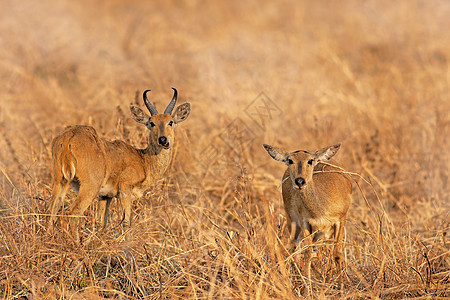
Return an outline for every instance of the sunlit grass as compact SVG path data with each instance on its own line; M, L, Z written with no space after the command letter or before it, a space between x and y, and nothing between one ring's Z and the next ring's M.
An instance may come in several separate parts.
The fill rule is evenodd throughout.
M195 1L151 3L136 1L78 2L50 1L12 1L4 3L0 15L0 75L3 83L0 104L0 295L4 298L218 298L285 299L308 295L315 298L449 298L449 201L450 127L448 14L450 7L446 1L349 1L215 3ZM90 124L105 138L122 139L140 148L146 144L146 129L131 119L127 107L132 103L142 106L141 91L151 88L151 100L160 109L170 100L172 86L179 90L179 102L190 102L193 108L189 119L178 126L175 156L166 176L140 200L134 203L130 242L125 241L120 229L121 207L114 200L107 230L94 231L95 200L85 215L81 244L74 243L64 231L47 232L44 207L51 194L51 139L68 124ZM353 199L347 221L345 245L345 271L342 291L330 256L330 244L324 244L309 276L302 264L304 244L293 254L285 249L289 236L280 191L283 166L274 162L263 149L262 142L287 148L313 150L339 142L343 145L336 158L346 171L355 173ZM73 192L68 193L66 207L77 195Z

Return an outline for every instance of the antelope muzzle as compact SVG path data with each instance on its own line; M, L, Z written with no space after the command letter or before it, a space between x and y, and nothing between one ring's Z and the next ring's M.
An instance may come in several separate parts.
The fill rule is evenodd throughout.
M158 138L158 141L159 145L160 145L165 148L167 148L171 145L170 144L166 136L162 136Z
M306 182L304 178L302 177L297 177L294 181L297 188L300 189L305 186Z

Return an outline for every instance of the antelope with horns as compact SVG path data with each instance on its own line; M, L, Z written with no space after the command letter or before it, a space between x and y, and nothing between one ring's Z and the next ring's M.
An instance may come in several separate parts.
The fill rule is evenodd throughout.
M342 259L342 242L346 215L350 205L352 188L350 178L335 168L323 164L335 155L340 148L340 144L326 147L315 152L301 150L289 152L280 148L262 144L272 158L285 163L288 167L283 176L282 187L282 195L288 223L291 227L291 246L296 247L303 238L311 234L314 242L323 237L327 239L334 235L334 248L333 253L337 268L340 270L340 263Z
M98 198L97 224L106 226L110 203L113 197L118 196L122 205L123 213L122 227L125 232L130 227L132 200L141 196L143 192L154 184L160 179L168 167L174 145L174 130L177 124L185 120L190 114L190 103L185 103L177 107L172 114L177 98L177 91L174 87L174 96L162 115L147 98L148 89L143 94L143 100L150 113L150 117L141 109L135 106L130 106L131 116L137 122L146 126L149 131L147 149L138 149L120 140L110 141L100 137L93 127L78 125L68 127L52 141L53 182L52 195L47 211L50 215L50 227L54 224L55 218L63 203L63 200L70 185L78 192L78 196L69 209L68 214L75 217L81 216L97 196ZM69 230L75 239L79 241L78 230L78 218L69 218Z

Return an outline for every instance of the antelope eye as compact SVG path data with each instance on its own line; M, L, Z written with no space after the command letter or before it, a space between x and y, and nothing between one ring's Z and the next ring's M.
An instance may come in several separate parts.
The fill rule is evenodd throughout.
M313 163L313 159L310 159L307 163L310 165L314 164Z
M150 126L152 127L157 126L152 122L150 122Z
M289 165L295 164L294 163L292 159L288 159L287 161Z
M173 124L173 121L171 121L167 124L170 126L174 125Z

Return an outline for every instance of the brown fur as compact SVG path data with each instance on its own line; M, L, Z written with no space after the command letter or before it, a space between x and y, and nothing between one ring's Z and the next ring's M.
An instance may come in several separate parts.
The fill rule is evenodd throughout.
M184 121L188 117L190 110L190 105L186 103L179 106L172 115L166 114L155 114L150 117L139 108L134 106L130 107L132 116L137 122L145 125L150 129L147 149L138 149L120 140L111 141L101 138L93 127L80 125L70 126L53 139L52 143L53 183L52 197L48 207L48 212L50 216L50 226L52 226L57 213L63 204L63 200L70 184L79 192L75 201L69 209L69 216L81 216L97 196L99 200L97 222L106 227L109 205L113 197L118 196L123 208L123 226L126 231L130 226L132 200L141 196L143 192L160 179L168 167L172 154L174 139L174 129L177 123ZM77 218L71 218L69 224L70 230L78 241L78 223ZM163 136L167 138L167 144L161 145L158 140Z
M305 237L313 233L313 242L323 237L327 239L333 236L335 241L334 255L338 268L342 257L342 241L344 233L345 218L350 205L352 188L350 178L344 174L330 171L338 170L320 163L327 161L338 151L340 144L332 146L327 147L312 153L305 151L288 152L282 149L264 145L269 154L276 160L285 162L288 166L283 176L282 192L283 200L288 222L291 226L291 242L294 247ZM303 185L299 186L296 182L297 177L304 179Z

